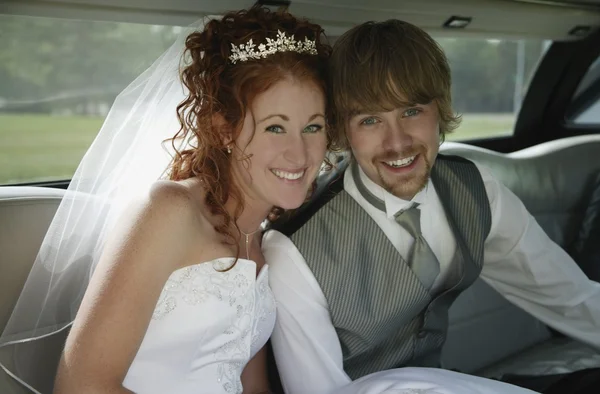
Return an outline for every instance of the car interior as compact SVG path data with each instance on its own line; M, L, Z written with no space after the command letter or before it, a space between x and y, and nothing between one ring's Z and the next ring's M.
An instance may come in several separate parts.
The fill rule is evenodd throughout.
M548 235L569 253L592 280L600 280L600 0L543 1L529 0L306 0L278 1L258 1L272 8L283 8L321 24L332 42L352 26L370 20L402 19L422 27L436 38L459 40L535 40L546 43L539 59L535 59L526 82L521 81L520 100L509 131L491 136L484 134L448 140L442 144L440 153L461 156L488 167L495 176L518 196ZM459 297L450 309L450 326L443 353L443 368L499 379L511 375L549 375L600 366L600 354L593 348L565 337L510 303L481 279ZM69 183L66 179L0 181L0 331L6 325L49 225ZM145 25L186 26L203 17L252 6L254 1L232 0L0 0L0 18L23 17L128 23ZM65 332L54 338L48 346L53 355L39 361L38 391L49 394ZM34 392L13 379L7 371L0 369L0 393L17 394ZM316 201L328 183L345 169L348 157L341 157L333 172L322 176L312 202ZM11 347L0 348L0 362L10 369L13 364ZM3 89L0 85L0 124L12 107L3 104ZM5 152L0 146L0 163ZM513 80L520 75L511 73Z

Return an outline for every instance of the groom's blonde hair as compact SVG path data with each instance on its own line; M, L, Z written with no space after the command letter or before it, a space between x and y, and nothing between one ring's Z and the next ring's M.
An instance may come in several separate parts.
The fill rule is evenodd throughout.
M436 41L423 30L409 23L398 20L390 20L383 22L367 22L353 28L340 37L335 43L330 61L330 92L333 112L332 121L337 136L336 140L342 149L347 148L346 127L350 117L360 113L386 112L402 107L435 102L440 118L440 131L442 138L460 125L460 117L453 112L451 101L451 71L445 54Z

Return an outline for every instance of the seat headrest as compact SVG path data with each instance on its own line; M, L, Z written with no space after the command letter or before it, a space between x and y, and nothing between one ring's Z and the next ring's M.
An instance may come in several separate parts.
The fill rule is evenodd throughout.
M532 213L554 211L559 205L563 211L577 208L582 200L582 196L589 192L592 180L600 170L600 135L573 137L552 141L511 153L505 154L461 143L449 142L443 144L440 151L445 154L462 156L490 169L495 176L518 196Z

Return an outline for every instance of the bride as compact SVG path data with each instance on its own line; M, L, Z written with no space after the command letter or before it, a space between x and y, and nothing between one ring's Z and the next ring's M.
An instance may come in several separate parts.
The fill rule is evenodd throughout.
M292 209L301 205L324 160L327 144L325 113L325 64L330 48L321 42L321 26L295 19L291 15L254 8L208 22L203 31L190 34L184 43L192 61L182 70L182 80L189 93L176 110L182 127L174 139L190 142L177 151L170 167L169 180L159 181L124 210L107 241L67 339L55 386L55 393L115 392L158 393L242 393L267 392L264 345L272 332L276 308L268 286L268 269L261 251L261 225L273 208Z

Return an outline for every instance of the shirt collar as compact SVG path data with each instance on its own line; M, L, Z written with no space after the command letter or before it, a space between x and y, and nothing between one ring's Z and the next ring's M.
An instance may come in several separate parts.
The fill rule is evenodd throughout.
M369 191L376 197L384 202L386 211L386 216L391 219L401 210L406 209L415 203L422 205L426 202L430 187L431 179L429 179L425 187L414 196L412 200L405 200L395 196L387 191L382 187L371 180L364 172L360 166L358 166L358 172L362 182Z

